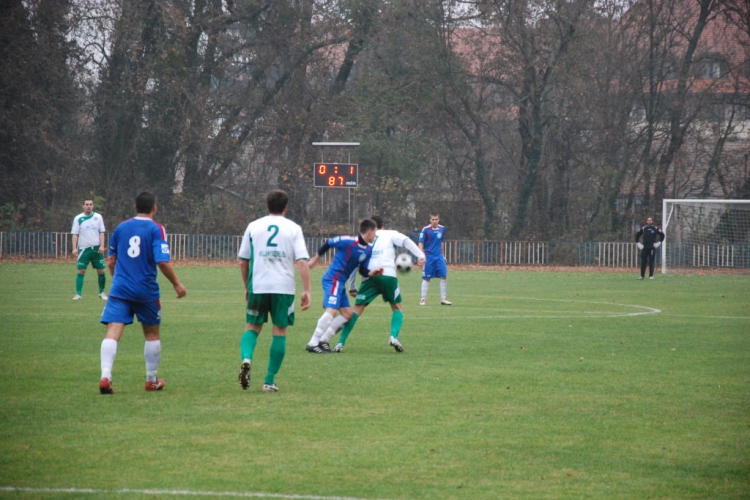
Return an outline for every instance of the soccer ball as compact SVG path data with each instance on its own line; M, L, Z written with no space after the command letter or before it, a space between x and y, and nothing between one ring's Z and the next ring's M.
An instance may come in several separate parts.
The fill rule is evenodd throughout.
M409 272L412 268L412 261L411 257L407 254L404 253L399 255L396 259L396 267L398 271L404 273Z

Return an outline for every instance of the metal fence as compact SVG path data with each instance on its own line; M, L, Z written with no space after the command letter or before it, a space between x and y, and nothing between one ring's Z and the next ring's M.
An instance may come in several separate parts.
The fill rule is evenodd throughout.
M448 264L471 265L547 266L551 265L619 268L639 268L639 252L635 243L615 242L567 242L563 241L535 242L486 241L476 240L451 240L445 242L445 254ZM0 258L19 259L61 259L71 257L71 234L56 232L18 232L0 232ZM750 268L750 243L739 244L693 245L671 245L667 247L671 267L681 268L692 267ZM231 261L236 259L241 237L236 235L167 234L173 261ZM311 255L325 241L326 237L308 237L305 242ZM320 260L328 262L334 251L330 251ZM660 266L661 254L657 252L656 264Z

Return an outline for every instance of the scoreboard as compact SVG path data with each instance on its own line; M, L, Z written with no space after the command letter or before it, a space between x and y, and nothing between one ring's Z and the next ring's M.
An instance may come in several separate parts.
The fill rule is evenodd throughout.
M358 187L358 164L340 163L314 163L314 187L354 188Z

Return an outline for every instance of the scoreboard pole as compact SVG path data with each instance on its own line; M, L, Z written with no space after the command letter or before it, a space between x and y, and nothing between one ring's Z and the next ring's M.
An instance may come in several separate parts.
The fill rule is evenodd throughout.
M312 145L322 147L357 147L361 144L358 142L313 142ZM347 187L348 195L348 216L350 229L352 226L352 217L351 194L351 187ZM324 187L321 187L321 222L324 217ZM327 163L324 158L323 149L321 149L321 164ZM351 150L348 150L347 162L351 165ZM314 176L315 178L315 171Z

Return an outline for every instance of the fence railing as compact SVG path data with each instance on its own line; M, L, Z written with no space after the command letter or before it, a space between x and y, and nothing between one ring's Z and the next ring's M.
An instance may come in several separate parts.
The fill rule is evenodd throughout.
M553 265L620 268L638 268L640 253L633 242L576 242L554 241L547 242L513 241L450 240L445 242L445 253L448 264L539 266ZM0 258L49 259L62 259L71 257L72 241L70 233L52 232L0 232ZM697 245L689 244L668 246L668 261L673 268L700 267L750 268L750 243L734 244ZM231 261L237 259L241 235L167 234L173 261ZM326 238L322 237L307 237L306 243L311 256ZM331 251L320 260L327 262L334 253ZM660 266L661 254L657 252L656 264Z

